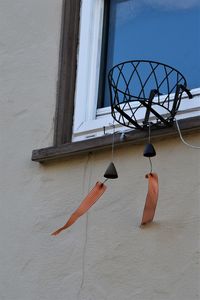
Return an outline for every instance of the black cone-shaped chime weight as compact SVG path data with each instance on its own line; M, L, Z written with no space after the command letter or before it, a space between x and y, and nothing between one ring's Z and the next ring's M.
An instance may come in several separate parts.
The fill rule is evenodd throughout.
M151 124L149 121L148 126L149 131L148 135L148 139L149 139L147 144L146 144L144 149L143 156L150 158L156 156L156 151L154 147L151 142ZM148 116L149 118L149 115Z
M152 157L156 156L156 152L154 147L151 143L147 143L149 144L145 144L147 145L145 146L143 156L148 157Z
M118 178L118 174L115 166L113 162L111 162L105 172L104 177L108 179L114 179Z
M149 158L150 168L150 173L152 173L152 164L151 157L157 156L156 155L156 151L152 143L151 142L151 125L149 122L149 141L145 146L143 154L143 156Z

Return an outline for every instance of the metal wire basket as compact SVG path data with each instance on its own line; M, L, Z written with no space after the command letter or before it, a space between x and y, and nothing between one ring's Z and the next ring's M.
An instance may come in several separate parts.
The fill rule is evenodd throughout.
M144 60L133 60L123 62L113 67L109 72L108 77L110 93L111 107L111 112L113 117L118 123L131 128L144 129L148 128L149 124L156 127L162 127L171 126L178 110L181 102L183 92L186 92L189 98L193 98L187 86L186 78L176 69L165 64L159 62Z

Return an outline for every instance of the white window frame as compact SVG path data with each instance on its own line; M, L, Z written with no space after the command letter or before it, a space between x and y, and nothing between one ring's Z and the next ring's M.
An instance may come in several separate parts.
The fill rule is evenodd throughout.
M80 31L78 55L77 78L76 83L75 102L74 119L72 140L73 142L100 136L110 132L112 127L113 119L110 113L111 112L110 107L98 109L97 108L98 88L99 80L101 55L104 8L104 0L82 0L80 22ZM181 103L177 117L177 119L181 119L199 115L200 101L200 88L190 90L194 97L191 101L186 95ZM119 127L118 130L123 131L128 129L117 124L115 125Z

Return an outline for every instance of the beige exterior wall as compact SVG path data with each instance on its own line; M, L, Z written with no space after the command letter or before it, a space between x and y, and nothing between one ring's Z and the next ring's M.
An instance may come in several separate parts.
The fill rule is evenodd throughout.
M44 165L31 162L31 149L52 145L56 90L57 70L61 8L61 0L0 0L0 126L1 130L0 157L1 192L0 205L0 300L7 300L123 300L200 300L199 289L200 284L199 269L199 247L200 151L184 147L178 138L155 143L158 155L153 161L155 171L159 174L160 184L160 193L158 207L154 223L141 230L139 225L147 189L147 180L143 177L149 170L148 160L142 157L143 146L128 146L115 150L115 162L120 176L118 180L107 183L108 190L95 206L71 228L55 238L49 233L64 223L69 215L78 205L90 186L101 178L109 162L110 151L81 156L61 162ZM188 141L195 144L199 143L199 133L187 136Z

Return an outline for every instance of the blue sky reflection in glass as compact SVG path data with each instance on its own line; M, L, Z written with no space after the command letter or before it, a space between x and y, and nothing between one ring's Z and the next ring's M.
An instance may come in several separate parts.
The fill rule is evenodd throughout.
M177 1L171 0L110 0L110 10L108 42L106 77L110 68L119 63L128 60L147 60L158 61L169 65L179 70L186 78L190 89L200 87L200 0L179 0ZM109 102L108 83L106 78L105 94L103 107L110 106Z

